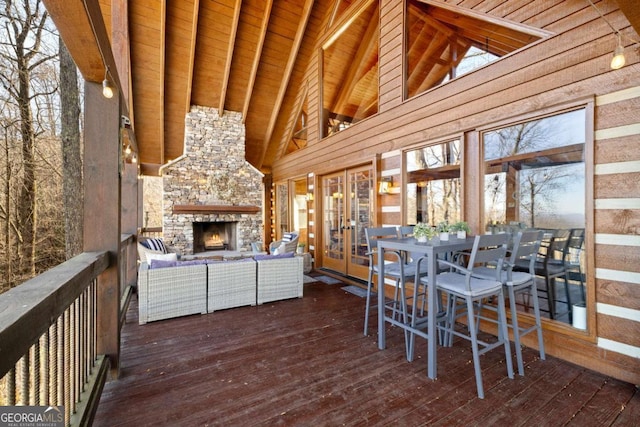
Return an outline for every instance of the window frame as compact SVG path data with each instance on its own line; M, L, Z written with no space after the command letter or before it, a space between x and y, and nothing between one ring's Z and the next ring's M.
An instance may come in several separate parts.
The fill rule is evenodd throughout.
M584 249L586 253L585 287L587 314L587 328L583 330L575 328L569 324L544 318L542 320L543 326L545 330L556 332L596 343L596 311L595 266L594 218L595 214L594 197L595 144L594 140L595 126L595 96L589 96L535 110L513 115L477 128L474 132L479 145L476 168L482 178L482 184L478 184L477 195L480 225L485 223L484 186L485 167L483 133L497 129L568 112L582 108L585 110L585 142L584 152L585 174L585 230ZM533 319L533 315L526 313L518 313L526 319Z

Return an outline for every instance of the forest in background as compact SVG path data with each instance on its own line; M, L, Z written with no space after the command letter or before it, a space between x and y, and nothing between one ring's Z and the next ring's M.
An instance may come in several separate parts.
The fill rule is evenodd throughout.
M60 40L56 30L40 0L1 0L0 5L0 272L2 276L1 293L63 262L82 250L82 190L80 82L76 67Z

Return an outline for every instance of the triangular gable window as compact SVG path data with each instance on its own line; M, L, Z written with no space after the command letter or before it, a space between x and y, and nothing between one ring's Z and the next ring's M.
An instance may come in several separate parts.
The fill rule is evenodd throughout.
M406 27L407 40L405 54L407 67L406 84L406 93L408 98L414 96L487 64L540 39L551 34L545 31L522 24L457 6L426 0L407 0Z

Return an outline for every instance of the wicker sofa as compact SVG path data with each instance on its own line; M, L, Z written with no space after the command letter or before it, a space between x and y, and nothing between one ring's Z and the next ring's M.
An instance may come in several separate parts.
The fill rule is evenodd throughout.
M160 260L151 260L151 265L145 262L141 263L138 274L139 323L144 324L148 322L186 315L211 313L219 310L292 298L301 298L303 294L303 257L289 255L256 255L255 260L251 258L233 261L214 261L206 260L175 262Z
M257 268L257 303L261 304L268 302L292 298L299 298L303 297L303 258L299 256L295 256L286 258L281 258L269 259L268 256L260 257L256 256Z

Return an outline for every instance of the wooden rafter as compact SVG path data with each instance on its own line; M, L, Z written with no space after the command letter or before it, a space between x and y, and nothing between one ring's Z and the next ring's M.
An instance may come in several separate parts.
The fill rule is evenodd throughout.
M243 105L242 118L242 122L245 122L251 99L262 52L267 32L270 14L272 8L273 0L267 0L265 3L264 15L262 19L262 24L260 30L260 34L258 43L256 47L256 52L253 61L251 71L247 85L247 90Z
M339 112L347 114L344 110L354 89L362 77L367 74L370 63L369 59L367 55L371 54L372 47L377 43L379 20L376 19L369 22L352 62L343 80L336 98L332 106L328 110L338 113Z
M304 106L308 91L308 86L306 83L298 94L295 107L292 109L292 113L287 124L287 130L283 133L283 137L280 142L277 151L278 158L279 157L283 156L287 151L290 142L293 141L297 148L302 148L296 141L294 141L296 133L296 124Z
M188 61L189 67L187 89L187 95L185 98L185 111L188 112L190 108L191 104L191 97L193 81L193 72L195 60L195 55L196 45L198 26L198 21L200 6L200 0L194 0L194 4L192 20L192 29L191 42L189 56Z
M290 50L286 66L280 84L276 99L263 141L262 151L258 165L262 166L273 131L281 106L293 69L311 12L315 0L306 0L302 12L297 28L296 33L291 50Z
M234 13L231 31L230 32L225 66L225 70L223 74L223 80L221 85L220 100L218 109L221 116L224 112L224 108L227 88L230 74L237 31L240 17L241 5L242 0L236 0L234 8Z
M160 163L165 163L166 158L165 135L165 126L164 122L165 114L164 102L165 96L165 81L166 71L165 67L166 61L166 17L167 11L166 4L166 0L162 0L161 5L161 36L162 34L160 45L160 83L158 88L158 92L160 95L160 101L158 107L159 123L161 127L160 132L160 154L161 158Z

